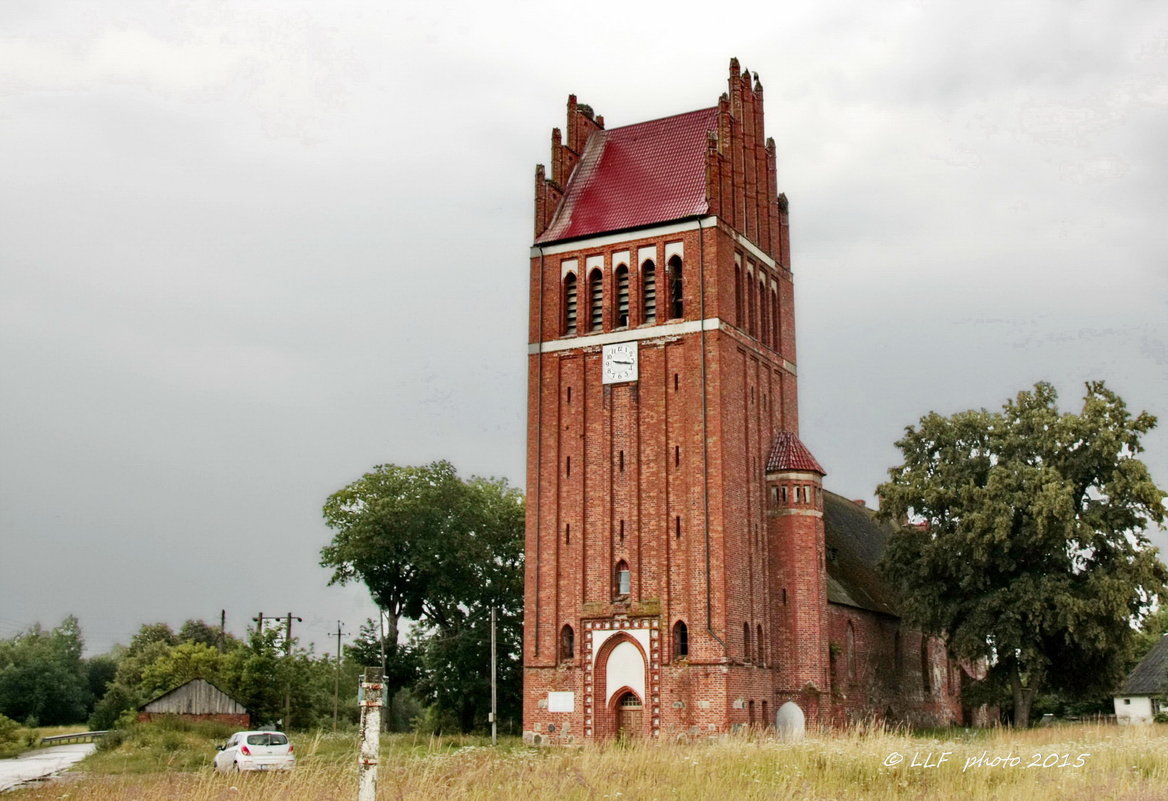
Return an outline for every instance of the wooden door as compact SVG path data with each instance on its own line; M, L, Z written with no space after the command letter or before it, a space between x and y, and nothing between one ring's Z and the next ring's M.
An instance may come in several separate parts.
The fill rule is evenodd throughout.
M642 724L643 706L641 701L634 693L627 692L619 700L617 706L617 737L633 737L640 736L642 732Z

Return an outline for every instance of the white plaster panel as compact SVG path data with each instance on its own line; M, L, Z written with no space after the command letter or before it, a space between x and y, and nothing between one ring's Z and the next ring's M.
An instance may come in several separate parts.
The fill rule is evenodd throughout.
M593 269L599 269L603 270L604 266L604 256L590 256L586 258L586 265L585 272L590 274Z
M604 643L611 637L623 632L639 642L646 653L650 653L650 638L649 629L615 629L607 630L593 629L592 661L594 670L597 657Z
M625 641L618 644L609 655L606 666L606 685L608 696L605 700L606 705L610 703L616 691L621 688L627 687L633 690L643 702L647 702L645 687L646 664L641 652L632 642Z
M676 255L684 261L684 243L680 242L672 242L665 245L664 261L667 263L672 256Z
M647 247L642 247L638 249L638 266L643 265L645 261L653 261L656 265L657 255L657 250L655 246L649 246Z
M561 262L561 269L562 277L566 276L569 273L576 273L579 279L578 269L578 260L574 259L568 259Z
M613 253L610 261L615 267L624 264L625 266L629 266L630 251L626 250Z
M549 712L565 712L569 713L574 712L574 701L575 693L571 691L554 691L548 693L547 704L547 708Z
M1118 724L1122 725L1139 724L1150 724L1155 716L1151 698L1146 696L1116 696L1113 701Z
M532 247L530 253L534 257L553 255L585 249L589 249L641 239L668 235L680 232L713 227L716 223L717 217L708 216L701 219L669 224L613 234L603 234L593 237L542 246L536 245Z
M621 329L616 331L585 336L578 336L529 344L529 354L545 353L580 348L596 347L619 342L656 339L697 332L703 330L711 331L730 327L718 318L708 318L703 321L689 321L659 325L652 325L634 329Z
M750 240L738 233L735 233L736 238L743 247L772 268L776 268L776 261L772 258Z

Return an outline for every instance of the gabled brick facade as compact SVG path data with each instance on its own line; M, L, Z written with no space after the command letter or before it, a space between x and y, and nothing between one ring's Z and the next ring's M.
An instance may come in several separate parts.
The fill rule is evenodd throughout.
M625 733L653 737L726 731L739 725L770 725L780 704L795 701L811 721L827 724L864 714L943 722L960 718L942 643L928 643L925 659L888 658L905 634L860 567L833 576L824 518L823 470L799 440L793 286L786 197L778 194L774 142L763 137L763 86L732 60L727 92L709 109L611 130L588 108L569 98L567 134L552 133L551 175L538 166L530 286L524 727L533 740L561 742ZM930 690L915 696L904 688L912 674L928 676ZM849 550L862 522L839 541Z

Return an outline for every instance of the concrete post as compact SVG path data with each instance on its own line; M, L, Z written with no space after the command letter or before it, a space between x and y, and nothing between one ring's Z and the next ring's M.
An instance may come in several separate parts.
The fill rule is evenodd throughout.
M366 668L365 675L361 685L360 701L361 715L361 742L359 760L359 780L358 801L376 801L377 769L379 756L381 721L384 687L382 670L375 668Z

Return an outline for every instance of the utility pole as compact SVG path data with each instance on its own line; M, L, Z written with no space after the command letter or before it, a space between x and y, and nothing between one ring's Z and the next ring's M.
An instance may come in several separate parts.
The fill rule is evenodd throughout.
M497 718L496 655L496 607L492 606L491 610L490 651L491 697L491 707L490 716L492 745L497 745Z
M290 612L286 615L285 642L285 649L286 667L290 662L292 643L292 621L303 622L302 618L293 616ZM289 674L286 679L284 716L283 725L284 730L287 731L290 727L290 706L291 684L291 677Z
M263 632L264 620L264 615L261 611L257 617L251 619L257 623L256 631L258 635L262 636Z
M336 636L337 640L336 661L334 675L334 701L333 730L336 731L338 722L339 684L341 657L341 649L342 623L338 619L337 623Z
M225 627L226 613L225 609L221 609L220 624L218 635L218 650L223 653L225 646Z
M386 639L385 624L385 612L379 605L379 647L380 657L381 681L384 682L386 672L386 650L385 643ZM389 719L390 715L384 715L380 719L388 732Z

